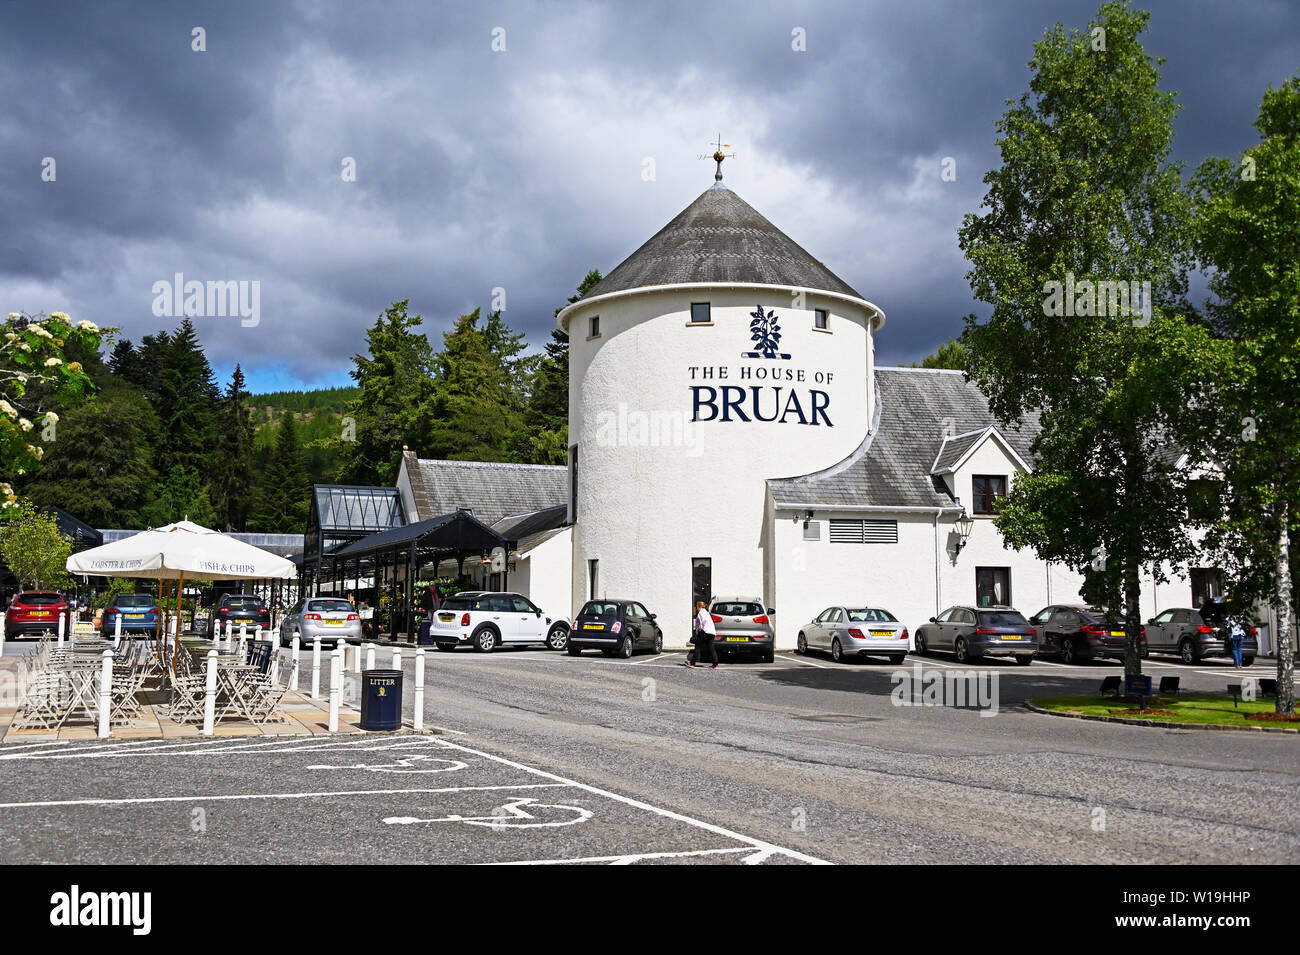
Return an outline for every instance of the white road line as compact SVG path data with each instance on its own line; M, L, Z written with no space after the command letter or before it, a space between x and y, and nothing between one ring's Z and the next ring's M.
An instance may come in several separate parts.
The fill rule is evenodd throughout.
M375 751L430 744L436 737L420 735L405 735L386 739L369 736L320 740L316 738L292 737L269 741L249 741L237 739L192 741L152 741L160 744L148 749L127 752L115 751L98 752L92 751L0 754L0 760L37 759L91 759L157 756L199 756L249 753L255 755L271 755L288 752L306 752L333 749L355 749L361 751Z
M635 853L623 855L562 859L538 860L522 860L507 862L481 863L481 865L513 866L528 865L561 865L605 862L618 865L625 865L644 860L692 857L723 854L756 853L755 849L747 846L741 847L665 852Z
M573 780L496 755L446 740L438 740L439 745L475 755L572 787L705 830L714 834L743 842L769 853L776 853L811 864L829 864L824 860L732 831L726 828L606 790Z
M390 789L248 794L199 794L161 797L99 798L68 800L0 803L0 809L63 807L76 806L106 806L225 801L300 799L352 796L419 794L440 794L485 791L504 791L549 788L565 788L567 784L561 783L401 789Z
M806 659L798 657L791 657L790 662L812 667L817 668L830 668L825 664L814 663Z

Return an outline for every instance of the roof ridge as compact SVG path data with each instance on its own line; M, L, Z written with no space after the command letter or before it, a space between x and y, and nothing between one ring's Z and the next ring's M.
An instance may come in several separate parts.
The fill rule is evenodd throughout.
M487 468L530 468L554 470L567 470L566 465L550 465L514 462L491 462L465 461L450 459L416 458L421 465L448 465Z
M876 371L899 371L942 374L961 375L965 375L964 371L957 369L927 368L907 366L884 366L878 365L874 367Z

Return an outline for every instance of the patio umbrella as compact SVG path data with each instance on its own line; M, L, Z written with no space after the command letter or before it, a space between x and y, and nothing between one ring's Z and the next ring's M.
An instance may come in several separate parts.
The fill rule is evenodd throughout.
M115 576L177 580L177 612L185 574L204 579L245 579L290 578L296 576L297 569L291 561L211 529L183 520L77 553L67 558L66 569L71 573L104 576Z

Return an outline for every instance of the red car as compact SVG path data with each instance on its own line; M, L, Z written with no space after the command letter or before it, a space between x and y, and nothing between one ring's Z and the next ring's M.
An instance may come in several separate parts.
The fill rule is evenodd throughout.
M9 639L22 636L36 637L45 632L57 634L59 615L67 615L70 608L62 594L56 591L30 591L17 593L12 599L5 615L5 636Z

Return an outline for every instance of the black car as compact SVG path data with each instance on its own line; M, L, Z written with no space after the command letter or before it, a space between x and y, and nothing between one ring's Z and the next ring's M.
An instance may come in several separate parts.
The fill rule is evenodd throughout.
M638 650L647 650L656 654L661 652L663 644L663 633L656 621L657 615L649 612L642 603L633 600L601 599L588 601L577 614L570 630L567 648L569 655L578 656L585 649L600 649L604 655L629 658Z
M965 663L987 656L1014 656L1016 664L1030 665L1038 648L1038 634L1020 612L1009 606L955 606L947 609L916 630L915 642L917 654L928 655L936 650L951 651L959 662Z
M227 622L231 623L231 633L238 634L241 624L246 625L246 630L250 633L254 632L259 625L265 630L269 630L271 625L270 613L259 596L244 594L234 594L223 597L211 615L209 626L209 636L213 636L218 627L224 635Z
M1038 655L1058 657L1066 664L1108 658L1122 660L1125 654L1126 638L1126 618L1122 614L1084 605L1053 605L1044 608L1028 619L1037 631L1039 640ZM1141 656L1147 656L1145 628L1141 628Z

